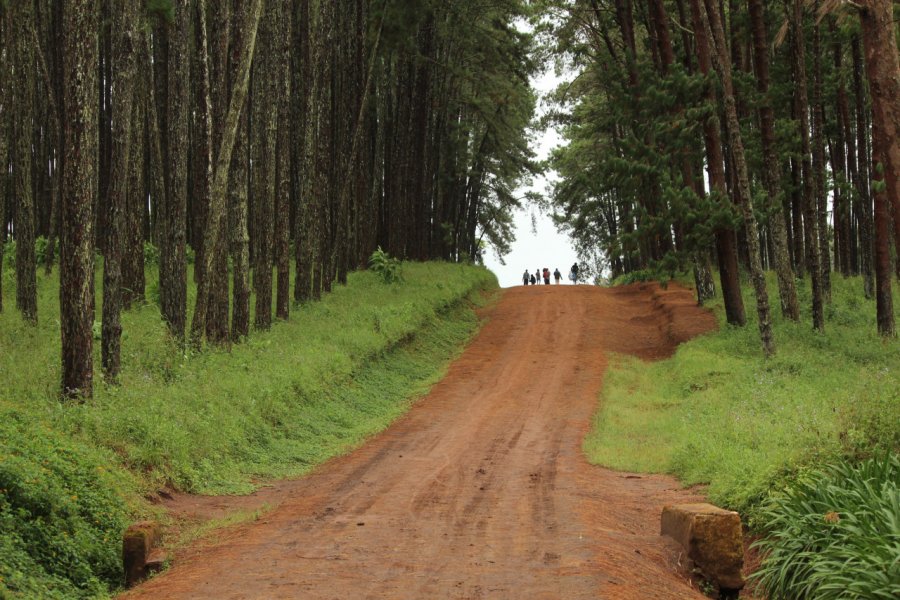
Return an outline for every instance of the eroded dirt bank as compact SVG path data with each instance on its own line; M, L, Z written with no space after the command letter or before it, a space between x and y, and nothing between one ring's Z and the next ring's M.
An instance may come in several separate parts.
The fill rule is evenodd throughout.
M399 422L355 452L325 464L308 478L278 484L244 500L176 498L171 509L187 514L274 503L278 506L259 521L222 532L214 546L193 547L180 555L171 570L127 594L127 598L417 598L607 598L612 599L703 598L673 570L674 553L657 534L663 504L699 499L669 478L631 475L591 467L579 449L593 413L610 350L652 359L668 356L677 343L716 326L713 316L695 306L688 290L637 285L613 290L587 286L532 286L509 289L489 312L489 321L443 380Z

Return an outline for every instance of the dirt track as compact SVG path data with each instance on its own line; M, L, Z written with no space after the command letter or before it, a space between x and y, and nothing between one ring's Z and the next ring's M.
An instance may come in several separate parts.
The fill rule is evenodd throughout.
M168 572L134 590L127 598L307 598L316 599L387 598L486 598L609 599L702 598L674 569L675 553L658 535L659 513L665 503L698 499L671 479L611 472L588 465L579 449L595 408L609 350L652 359L670 355L676 343L716 326L713 316L695 307L688 291L643 285L611 290L589 286L546 286L509 289L487 315L490 320L445 377L410 413L356 452L330 462L302 480L282 483L247 500L245 506L264 501L281 503L259 521L223 532L215 546L188 549ZM229 506L229 500L181 498L171 508L187 515Z

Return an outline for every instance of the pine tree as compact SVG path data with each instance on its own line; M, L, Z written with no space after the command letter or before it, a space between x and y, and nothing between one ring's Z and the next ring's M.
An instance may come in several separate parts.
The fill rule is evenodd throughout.
M865 56L865 63L872 104L872 145L873 181L875 241L875 271L878 329L883 336L896 335L893 312L889 248L891 209L894 213L894 233L896 248L900 250L900 143L900 69L893 14L893 3L888 0L866 0L861 2L860 19Z
M753 206L740 126L737 113L731 69L731 64L728 60L721 15L716 0L706 0L707 22L710 27L715 49L712 56L717 57L717 70L722 81L726 120L737 178L737 187L740 198L740 205L746 229L752 282L756 298L760 335L765 354L768 358L775 353L775 344L773 339L766 283L761 261L756 218L753 212Z
M62 354L62 391L65 396L76 398L91 398L93 389L93 368L92 353L94 310L94 226L93 203L97 193L98 107L95 96L97 85L99 7L96 0L71 0L64 5L62 29L65 131L61 234L60 243L60 311Z
M3 312L3 276L4 258L7 230L7 215L6 211L9 164L9 153L12 122L11 107L11 86L0 86L0 312ZM11 67L12 37L9 10L4 7L0 7L0 80L7 81L10 76Z
M792 0L789 19L792 37L792 50L793 66L796 85L794 94L795 112L798 122L801 144L801 175L803 183L803 193L802 197L803 215L804 244L806 252L806 267L810 275L812 291L812 307L813 327L819 331L824 331L824 297L818 228L817 203L818 194L811 156L808 95L807 88L805 39L803 28L803 15L802 0Z
M763 2L759 0L747 0L751 24L754 66L757 80L757 88L763 99L758 108L762 149L764 157L763 178L770 205L777 208L770 217L769 226L772 232L775 255L775 266L778 277L782 314L787 318L795 321L799 320L799 308L793 273L788 252L788 241L784 221L778 206L778 188L780 184L781 176L775 145L775 118L769 91L769 65L768 46Z
M240 116L244 109L249 84L250 70L256 46L257 32L262 11L262 0L252 0L248 19L241 29L240 38L243 44L241 48L234 78L235 84L232 90L225 122L221 125L222 129L221 142L216 154L217 158L210 194L208 216L204 232L204 244L206 248L214 248L220 243L225 223L227 186L232 165L233 150L238 132ZM191 332L194 343L198 343L206 330L206 319L212 298L210 287L212 280L211 274L215 263L215 252L206 252L203 263L199 266L205 274L201 275Z
M184 338L186 322L187 281L186 276L186 234L188 147L188 128L190 65L191 3L187 0L173 0L173 17L167 24L166 39L168 44L167 53L166 126L160 129L166 131L166 196L160 218L160 291L163 315L173 336L180 340Z
M122 328L120 318L122 302L125 214L127 210L127 197L135 192L128 187L131 171L130 155L133 142L131 128L133 123L135 84L139 40L137 7L133 2L116 3L113 9L113 58L116 66L113 72L115 93L111 99L112 130L110 142L112 147L107 206L108 214L103 276L101 359L104 374L110 382L117 380L121 365L121 340Z
M13 165L14 195L16 202L15 217L16 263L16 304L26 322L37 323L36 273L33 171L32 145L35 128L35 73L34 48L32 36L34 13L33 0L26 0L16 4L11 20L16 24L14 31L14 76L17 82L13 104L16 110L14 136Z

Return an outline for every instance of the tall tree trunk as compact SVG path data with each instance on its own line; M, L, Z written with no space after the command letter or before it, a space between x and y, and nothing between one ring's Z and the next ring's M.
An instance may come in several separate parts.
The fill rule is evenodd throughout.
M315 146L316 122L312 103L318 86L314 78L315 49L310 40L313 30L310 20L310 0L300 0L297 19L297 33L300 41L294 45L299 47L299 72L298 83L302 84L302 91L294 90L295 95L299 96L299 115L293 120L299 128L297 135L299 144L296 150L298 154L298 187L299 199L294 233L295 257L296 266L294 276L294 301L304 302L312 298L313 266L314 257L313 226L314 203L312 183L315 177L315 164L313 158Z
M133 115L134 81L136 74L136 52L139 42L137 6L131 2L119 2L113 9L113 52L115 67L113 72L115 93L111 100L112 129L110 141L112 145L107 222L106 251L104 258L102 313L101 359L103 372L108 381L116 382L120 371L121 338L122 328L120 318L122 299L122 275L124 222L128 195L135 191L128 188L130 169L130 153L132 144L131 129Z
M760 335L765 355L769 357L775 354L775 344L772 334L767 287L761 261L758 229L754 212L735 97L732 80L731 63L729 59L722 19L719 10L717 0L706 0L707 16L716 50L713 55L717 60L719 75L722 81L726 122L735 166L738 192L740 196L740 205L747 234L751 278L755 292Z
M741 294L737 258L736 242L733 230L720 227L716 232L716 247L720 273L720 281L728 324L742 326L746 324L746 316ZM717 193L721 202L728 202L728 198L722 150L720 126L717 118L711 117L704 121L703 126L711 191ZM704 24L701 0L689 0L695 36L695 42L700 72L709 79L712 68L711 48ZM708 81L706 89L706 99L713 107L718 105L713 84Z
M824 292L823 288L816 200L818 196L811 158L808 102L802 0L793 0L791 11L790 22L793 44L792 52L795 81L795 109L799 122L802 158L801 163L801 172L803 183L804 242L806 249L806 260L811 282L813 327L819 331L824 331Z
M893 314L893 305L891 281L890 230L891 214L884 174L878 167L882 162L881 148L875 146L873 150L874 175L872 190L874 198L875 260L875 271L877 326L879 334L886 337L896 336L895 322ZM878 127L873 121L873 138Z
M822 98L822 82L820 28L817 22L813 29L813 95L812 108L813 118L812 129L813 171L815 179L815 187L816 215L822 284L823 300L829 303L831 298L831 274L832 264L830 256L827 216L827 197L825 167L825 153L824 110Z
M842 49L834 19L829 20L829 31L833 39L832 49L834 69L838 79L837 86L837 124L832 165L835 179L834 203L835 241L840 243L841 255L837 262L844 277L848 277L852 273L858 273L856 258L856 238L853 219L852 202L846 186L855 179L856 163L855 143L850 128L850 117L849 102L844 81L842 61ZM839 236L837 230L837 222L841 223Z
M791 199L790 204L792 225L793 223L792 236L793 264L798 278L805 278L805 237L803 219L803 186L801 180L801 167L798 160L793 156L789 159L791 183ZM793 118L798 118L795 110Z
M778 190L780 185L781 175L775 145L774 112L769 94L769 58L763 0L748 0L753 46L753 58L757 81L757 89L763 98L758 108L764 165L763 170L763 179L771 208L779 208ZM794 281L795 277L790 261L784 216L777 210L770 215L769 226L772 234L782 314L786 318L795 321L799 321L799 307Z
M54 21L59 12L59 7L51 7L49 20L46 14L42 17L49 21L46 35L42 37L38 31L39 27L34 22L30 33L34 50L35 61L43 87L37 99L43 104L41 122L45 123L43 129L44 151L37 163L40 172L48 178L47 200L42 208L46 210L47 220L45 233L47 241L44 254L45 275L51 275L55 254L55 238L58 228L59 198L61 191L60 155L62 142L60 106L58 101L60 80L55 82L52 75L57 74L57 79L62 80L58 70L51 73L49 57L54 55L46 55L42 48L56 48L57 44L52 43L52 36L59 33L53 28L57 25ZM48 11L41 9L38 3L39 13Z
M15 128L15 142L13 168L16 208L14 216L16 248L16 304L26 322L37 324L37 316L35 233L35 211L33 181L32 142L35 114L34 106L35 76L34 46L31 34L34 16L33 0L24 0L18 3L11 20L15 25L15 77L17 82L14 105L17 113L14 118Z
M854 35L851 45L857 140L857 178L854 184L859 195L861 268L865 298L870 299L875 296L874 246L874 229L870 188L865 91L862 75L864 70L861 45L859 37Z
M62 360L62 393L75 399L92 397L92 351L94 311L93 263L94 259L93 205L97 190L98 113L96 100L99 14L97 0L71 0L64 5L63 40L65 133L60 260L60 309Z
M256 296L254 325L259 329L269 329L272 319L273 220L274 213L276 164L276 132L278 117L276 98L278 91L278 78L274 66L278 64L276 55L277 3L268 3L265 8L261 26L262 46L254 63L253 86L253 118L255 144L252 162L254 229L251 238L255 238L253 260L253 285Z
M3 312L3 276L4 254L7 230L7 216L6 211L9 165L9 142L11 131L11 108L12 86L0 86L0 312ZM12 42L11 20L7 11L0 11L0 80L8 82L10 75L10 70Z
M174 18L168 26L168 45L167 137L168 149L167 154L168 186L162 219L160 246L160 290L163 316L173 336L180 340L184 338L186 322L186 233L188 142L189 80L191 19L190 0L174 0Z
M865 56L866 68L872 105L872 134L873 156L879 159L872 161L876 172L883 175L886 199L894 213L893 226L895 249L898 253L898 274L900 274L900 140L900 70L900 62L898 58L897 29L894 19L893 4L892 0L866 0L861 3L860 19Z
M149 96L146 107L148 112L147 120L149 156L148 176L151 202L150 213L152 220L149 230L149 239L160 249L162 245L163 226L169 185L169 170L167 169L168 143L166 96L168 73L168 56L167 29L159 18L151 36L146 36L147 51L145 60L151 65L147 72L150 82L148 86ZM160 290L160 305L162 302L162 294Z
M900 142L900 69L896 39L896 29L893 18L893 3L889 0L863 0L860 19L872 108L873 183L875 234L875 272L878 330L883 337L896 335L893 315L889 247L891 210L895 213L893 221L896 248L900 249Z
M111 40L112 0L100 0L100 19L98 35L98 66L99 74L97 92L95 100L98 104L98 141L99 151L98 174L98 194L95 200L94 208L95 230L95 244L98 252L104 255L106 250L107 218L109 211L107 207L111 153L111 146L110 142L112 121L110 112L111 104L110 98L112 89L111 82L112 66L111 62L112 48Z
M143 221L145 208L148 198L145 174L147 148L146 143L147 139L145 126L147 114L146 105L149 98L135 95L131 131L131 144L128 189L124 218L123 241L122 290L122 305L127 311L133 304L144 302L145 289L144 238ZM141 58L138 64L138 69L149 67L149 63ZM144 39L139 39L140 48L144 48ZM138 33L139 38L145 34Z
M352 131L352 137L350 141L350 148L344 173L344 179L340 186L339 197L339 204L343 206L343 211L348 213L350 204L350 195L357 177L357 158L363 138L366 111L369 100L369 95L375 68L376 59L378 55L382 29L384 22L383 17L379 24L375 39L371 49L363 87L360 91L361 95L359 99L358 110ZM418 196L424 195L424 183L420 190ZM346 273L345 271L343 283L346 283ZM338 232L342 234L346 226ZM420 227L424 228L425 224L423 222ZM422 133L423 141L426 134Z
M273 74L278 78L278 116L279 126L277 134L276 194L274 213L274 252L277 276L276 297L276 318L288 319L290 300L290 246L291 156L292 152L291 101L291 46L292 32L291 3L286 3L279 9L277 33L275 37L277 58L273 63L277 68Z
M204 264L207 251L214 253L215 248L207 250L203 243L204 227L207 222L214 161L214 120L211 75L207 1L203 0L193 0L191 4L193 49L191 63L189 135L189 165L188 170L189 190L186 216L187 222L187 242L194 251L193 280L199 289L200 278L207 275L199 265Z
M229 206L231 233L230 237L233 268L232 299L231 340L236 343L249 335L250 309L249 251L248 216L248 145L246 141L248 134L248 119L249 107L245 106L240 116L231 169L231 183L229 195Z
M314 161L314 178L312 192L312 217L308 234L311 238L313 279L312 292L313 299L319 299L323 291L330 290L333 274L328 272L331 220L329 215L333 197L333 180L332 176L334 136L333 85L333 54L330 50L334 42L334 23L333 4L320 2L314 37L315 55L314 95L311 101L314 108L315 130L314 140L315 146L310 158Z
M250 108L249 97L240 113L231 168L229 199L229 212L230 244L233 268L231 340L236 343L249 335L250 311L250 265L248 224L249 214L248 198L249 188L249 150L247 141L250 135L249 119ZM244 30L248 4L242 0L234 6L229 72L235 72L241 62L244 40L247 34Z
M210 190L210 198L207 222L205 227L204 244L205 248L214 248L219 243L226 210L226 199L232 155L238 129L240 116L244 108L249 83L250 69L253 59L257 32L261 14L262 0L253 0L250 11L249 19L242 29L242 47L226 119L222 129L221 144L217 152L215 173ZM191 332L193 341L197 344L206 330L205 321L209 304L211 300L210 291L211 273L215 262L215 252L207 252L204 256L204 262L200 267L204 273L200 280Z
M193 137L194 195L192 199L192 244L195 250L194 279L197 285L197 294L195 298L195 309L191 326L191 344L199 350L207 328L207 316L210 303L210 280L216 260L215 247L218 241L216 235L210 240L204 238L210 231L212 207L211 192L213 173L213 112L210 85L210 66L206 0L197 0L195 4L197 19L197 44L195 66L195 120L197 124Z
M309 0L300 0L296 17L295 40L294 45L299 64L296 70L296 82L300 87L292 91L296 103L293 119L296 128L295 152L297 184L297 201L294 236L295 250L295 274L294 297L295 302L304 302L310 298L312 285L312 270L311 217L313 164L311 151L314 128L309 125L313 114L311 105L313 77L310 36L311 34Z
M210 86L213 110L212 146L214 165L218 160L230 97L234 83L230 72L229 51L232 35L232 0L213 0L211 12ZM228 198L226 198L221 232L215 247L211 250L214 254L212 270L209 274L210 278L206 331L207 340L213 344L225 344L230 340L229 323L229 268L228 261L231 230L228 214Z

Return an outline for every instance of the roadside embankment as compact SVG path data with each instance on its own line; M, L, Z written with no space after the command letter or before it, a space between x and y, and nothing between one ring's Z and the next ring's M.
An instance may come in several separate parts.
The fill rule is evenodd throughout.
M198 493L241 493L251 490L257 481L301 475L322 462L353 447L390 424L434 381L479 326L473 308L482 291L496 287L495 277L485 269L452 264L403 264L403 283L388 285L370 272L355 273L320 302L294 307L291 318L226 350L186 351L169 339L156 306L150 303L123 315L123 370L119 386L96 385L94 400L80 405L60 403L56 394L59 378L58 284L55 278L39 279L40 321L36 327L24 325L14 310L0 314L0 370L4 377L0 404L0 596L58 598L97 596L117 586L121 577L120 535L130 520L153 511L144 498L164 487ZM4 285L7 296L15 291Z
M813 332L808 312L808 290L801 288L801 306L806 309L799 323L786 321L773 309L777 356L767 360L762 355L750 290L744 290L750 322L743 329L726 325L720 301L711 303L720 323L719 331L685 342L670 359L650 364L627 356L617 356L605 382L592 430L584 442L590 461L622 470L676 474L685 485L704 484L711 502L739 511L756 532L769 532L796 483L814 480L842 481L831 474L850 471L858 464L872 472L893 472L887 467L866 467L868 457L896 456L900 448L900 357L896 340L882 340L875 331L874 302L860 298L861 280L834 278L832 302L827 306L825 334ZM885 499L896 493L898 483L871 481ZM880 511L885 524L900 522L897 509ZM855 509L845 502L843 516L834 516L834 523L853 524L846 516ZM826 557L827 535L811 546ZM825 514L807 516L813 522L824 522ZM844 578L848 567L831 570ZM811 571L796 577L801 583ZM879 555L872 547L865 555ZM900 578L895 563L894 576Z

